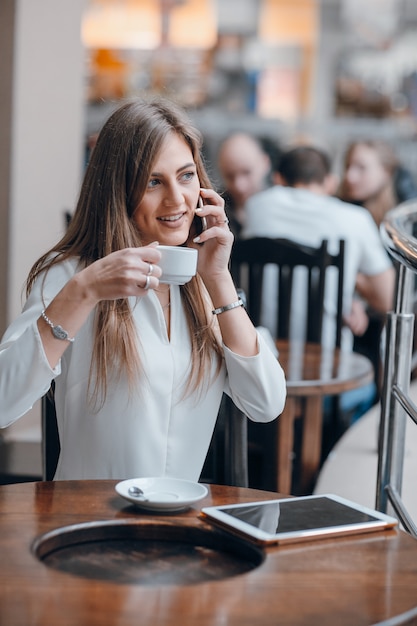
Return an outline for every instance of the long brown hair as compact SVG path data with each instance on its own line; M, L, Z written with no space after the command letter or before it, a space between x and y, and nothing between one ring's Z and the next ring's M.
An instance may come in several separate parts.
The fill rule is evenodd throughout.
M65 234L60 241L34 264L28 276L26 290L28 295L39 275L58 263L71 257L78 257L82 268L117 250L141 245L140 235L133 219L133 215L144 194L155 160L168 133L175 132L183 138L191 149L201 187L211 187L201 154L202 135L190 122L184 111L173 102L158 97L128 101L112 114L101 130L87 168L75 211ZM137 347L137 336L128 300L121 299L113 301L101 301L96 307L94 347L90 368L90 383L93 387L92 399L104 404L110 375L120 378L122 372L126 373L131 388L141 368ZM192 348L191 374L188 389L193 391L204 381L214 359L216 359L218 372L221 361L221 349L208 314L207 297L201 279L197 276L181 288L181 295L189 324Z

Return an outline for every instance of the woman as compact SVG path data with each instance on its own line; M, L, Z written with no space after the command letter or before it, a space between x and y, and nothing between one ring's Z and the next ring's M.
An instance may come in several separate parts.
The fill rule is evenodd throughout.
M116 478L165 475L198 480L211 439L223 391L231 396L239 408L253 420L270 421L282 411L286 393L283 371L241 307L228 268L233 236L228 228L222 199L211 187L200 155L201 137L181 111L172 102L139 100L122 105L110 118L99 135L87 169L76 210L64 238L34 264L27 281L27 301L21 315L6 332L0 347L0 392L2 408L0 426L6 426L22 416L55 380L55 398L61 448L55 479ZM174 246L187 245L199 248L197 275L183 287L161 284L157 243ZM205 216L209 228L198 236L195 225ZM205 206L197 210L200 194Z
M390 145L380 140L359 140L350 144L345 155L344 171L342 179L340 196L343 200L364 206L371 214L378 227L384 219L385 213L401 202L417 195L417 190L408 171L400 165L398 159Z
M391 146L383 141L370 139L363 139L351 143L346 151L345 158L344 172L341 185L341 198L346 201L364 206L371 214L376 224L380 226L386 213L397 205L402 199L396 189L396 176L400 171L399 162ZM376 389L380 390L382 383L381 341L385 323L385 317L370 308L365 312L361 301L356 301L350 320L354 323L354 312L361 314L355 320L360 320L360 328L355 331L354 325L352 329L355 333L354 350L365 355L372 360L374 366ZM359 274L357 282L358 292L364 278Z

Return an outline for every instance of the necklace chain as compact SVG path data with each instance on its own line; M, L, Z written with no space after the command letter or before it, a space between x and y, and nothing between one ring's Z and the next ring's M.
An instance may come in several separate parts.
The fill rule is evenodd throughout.
M163 290L159 290L157 289L153 290L158 293L156 294L167 294L169 298L170 290L169 285L168 288ZM167 309L170 305L171 303L169 300L168 303L164 304L163 306L161 302L160 303L163 310ZM160 300L158 295L158 300Z

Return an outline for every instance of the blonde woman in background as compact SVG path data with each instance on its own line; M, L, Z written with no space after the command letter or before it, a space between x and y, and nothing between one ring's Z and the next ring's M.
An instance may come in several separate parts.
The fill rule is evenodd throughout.
M417 189L409 172L402 166L392 147L384 141L372 139L362 139L349 144L344 159L344 168L339 196L345 201L361 205L369 211L378 226L382 223L386 212L390 210L403 201L417 196Z
M363 206L369 211L378 227L382 222L386 213L401 202L417 196L417 189L409 171L401 165L395 152L389 144L381 140L373 139L361 139L350 144L347 149L344 161L344 170L341 183L340 196L343 200ZM354 350L369 357L374 364L377 386L380 390L382 380L381 338L385 324L385 316L368 307L367 312L368 319L366 331L355 337ZM360 275L358 281L362 280Z

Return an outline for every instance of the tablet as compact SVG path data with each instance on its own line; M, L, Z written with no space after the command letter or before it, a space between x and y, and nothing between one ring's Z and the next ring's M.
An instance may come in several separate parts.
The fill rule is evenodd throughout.
M302 541L389 529L398 525L398 520L380 512L363 506L333 494L325 494L294 497L249 503L207 507L203 508L201 512L205 520L221 525L225 529L241 535L258 543L269 544L276 544Z

